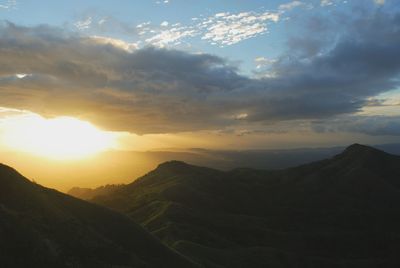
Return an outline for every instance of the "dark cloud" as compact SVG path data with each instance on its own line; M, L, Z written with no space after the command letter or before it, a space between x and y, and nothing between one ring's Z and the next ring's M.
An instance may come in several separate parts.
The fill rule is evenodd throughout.
M327 121L317 121L312 124L312 129L317 132L321 133L328 132L336 133L341 132L360 133L375 136L400 136L400 116L348 116Z
M48 116L61 115L73 115L93 122L107 129L147 133L173 132L212 129L245 124L263 124L285 120L325 118L355 112L368 103L368 98L397 87L400 68L400 15L377 12L369 16L353 20L347 31L328 46L319 40L310 40L310 44L298 42L289 47L289 51L270 67L270 75L266 78L257 79L244 76L224 59L208 54L192 54L176 50L158 49L149 47L129 52L115 45L108 44L89 37L46 26L40 26L31 28L18 26L4 21L0 27L0 106L28 109ZM299 49L307 46L311 49L306 53L297 53ZM32 74L21 78L14 76L21 73Z
M274 103L267 106L253 114L253 118L257 120L277 112L274 116L280 116L286 118L327 116L343 113L351 113L356 111L366 104L367 98L396 88L399 83L400 59L400 18L399 14L388 14L379 11L364 18L356 19L350 24L346 24L347 28L346 33L337 38L336 43L328 45L331 49L327 50L327 45L321 46L320 40L309 39L303 42L295 42L297 47L291 46L289 51L274 64L270 71L276 77L263 80Z

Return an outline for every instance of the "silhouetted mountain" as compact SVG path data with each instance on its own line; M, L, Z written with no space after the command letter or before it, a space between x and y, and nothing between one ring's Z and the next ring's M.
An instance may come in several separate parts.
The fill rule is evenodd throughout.
M49 160L26 153L9 152L1 154L0 160L12 166L30 178L34 178L43 185L65 191L77 186L86 188L111 183L118 184L131 182L136 178L154 169L161 163L173 160L177 160L200 166L205 166L226 171L240 167L260 169L280 169L292 167L332 157L343 151L346 147L328 147L326 148L313 148L250 150L213 150L194 148L181 151L149 151L145 152L133 151L107 151L86 159L80 159L68 161ZM387 152L400 155L400 144L387 144L374 146Z
M0 267L143 267L195 267L190 261L166 247L141 227L125 216L94 204L89 203L41 186L31 182L9 167L0 164Z
M97 196L102 195L107 195L111 194L118 189L124 186L123 184L116 185L112 184L108 184L108 185L98 187L94 189L88 188L73 187L73 188L68 191L68 194L85 200L91 199Z
M400 157L388 154L370 147L355 144L333 158L284 170L271 171L247 169L237 169L227 172L189 165L182 162L172 161L160 165L154 170L129 185L123 186L109 194L95 197L92 201L125 213L173 248L207 267L399 267L400 231Z

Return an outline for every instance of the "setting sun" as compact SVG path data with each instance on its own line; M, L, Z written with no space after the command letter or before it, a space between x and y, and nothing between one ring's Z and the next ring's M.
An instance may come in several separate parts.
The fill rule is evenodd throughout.
M22 151L54 159L73 159L86 157L110 148L113 146L115 138L113 134L100 130L90 123L70 117L59 117L50 119L46 119L37 115L29 115L16 118L8 122L4 135L5 141L11 149Z

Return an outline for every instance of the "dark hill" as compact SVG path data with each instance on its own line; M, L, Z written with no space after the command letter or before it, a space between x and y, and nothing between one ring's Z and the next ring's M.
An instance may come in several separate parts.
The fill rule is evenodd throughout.
M111 194L97 196L92 201L125 213L173 248L207 267L400 267L398 254L400 247L400 158L366 146L355 144L333 158L285 170L269 171L246 169L238 169L228 172L194 166L175 161L163 163L156 169L129 185L122 186Z
M195 267L189 261L166 247L155 238L127 217L103 207L83 201L31 182L9 167L0 164L0 267L142 267Z

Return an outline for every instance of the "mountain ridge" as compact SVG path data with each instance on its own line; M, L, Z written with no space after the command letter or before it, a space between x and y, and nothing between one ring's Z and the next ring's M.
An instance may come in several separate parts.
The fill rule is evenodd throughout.
M331 158L345 158L345 157L349 158L355 156L359 156L363 155L379 157L384 155L385 156L389 156L400 157L400 156L388 153L384 151L370 146L355 143L348 146L340 153ZM155 171L161 169L165 169L183 171L179 169L198 168L221 171L221 170L213 168L204 167L197 165L190 164L184 161L176 160L170 160L159 164L154 170ZM295 168L297 167L323 161L323 160L318 160L307 164L299 165L294 167L284 168L287 169ZM239 167L227 171L231 172L238 169L245 169L258 170L253 168ZM283 170L281 169L270 169L273 170ZM329 159L324 159L325 160Z
M179 267L198 267L194 263L163 245L155 238L127 217L123 215L104 207L86 202L31 182L12 168L1 164L0 169L0 238L0 262L3 267L110 267L118 266L123 267L159 267L166 264Z
M280 170L235 169L227 172L192 165L175 161L167 162L133 182L108 195L97 196L91 201L117 210L128 215L171 247L206 267L246 267L250 262L253 267L379 267L397 267L400 263L394 252L400 249L400 233L397 227L400 223L400 197L397 185L400 177L400 158L366 146L355 144L331 158L292 168Z

